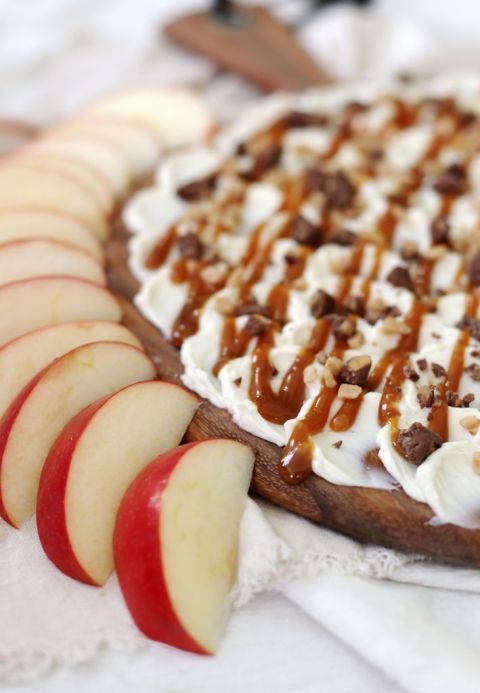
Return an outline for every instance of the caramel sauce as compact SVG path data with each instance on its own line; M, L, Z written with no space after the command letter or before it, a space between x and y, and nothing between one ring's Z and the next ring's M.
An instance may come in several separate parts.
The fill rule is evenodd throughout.
M278 390L273 389L272 380L275 376L270 360L275 334L286 321L291 283L303 275L309 251L304 248L304 253L286 266L282 283L272 288L267 301L272 321L270 328L257 337L253 353L248 393L263 418L279 426L298 416L305 397L304 370L324 347L330 335L330 323L321 319L316 322L308 345L299 352L281 380ZM377 363L370 374L364 392L377 391L384 380L378 412L379 425L392 425L394 445L398 431L398 407L409 354L416 350L422 319L428 308L417 301L405 321L411 332L400 337L397 346L386 353ZM322 387L304 418L296 423L284 452L280 465L281 476L289 483L297 483L310 474L313 449L311 437L325 429L339 388ZM282 210L288 218L276 235L262 244L262 238L269 221L263 223L251 232L246 250L239 264L248 280L239 287L239 305L252 301L252 288L261 278L270 260L275 241L291 234L291 221L306 197L304 178L300 177L284 184ZM172 281L188 283L188 298L174 324L172 342L179 347L184 339L196 332L201 309L204 303L221 285L210 285L201 278L202 262L195 263L195 271L190 271L188 261L180 260L172 266ZM377 245L370 275L362 281L358 293L364 302L368 302L372 280L378 276L385 248L391 247L401 212L400 206L407 204L410 195L417 191L423 180L423 169L419 166L408 173L405 185L380 219L376 230L384 241ZM448 432L448 408L446 404L447 389L457 390L463 370L463 358L469 335L462 333L452 352L446 381L440 388L440 404L432 410L430 427L446 439ZM235 317L229 315L224 321L218 361L212 372L217 375L225 363L246 353L252 338L245 329L237 329ZM365 242L354 245L348 270L339 279L336 300L340 307L351 292L353 281L360 274L365 250ZM317 157L320 163L333 157L353 134L352 121L359 108L346 106L341 116L339 125L326 152ZM346 431L355 423L364 394L353 400L344 400L330 422L330 429L339 432ZM164 264L177 238L177 228L172 226L150 252L145 265L150 269L156 269ZM413 105L394 98L395 114L386 131L411 127L417 121L421 105ZM415 279L416 293L420 295L428 294L434 262L423 258L419 262ZM280 144L288 126L284 118L253 138L273 144ZM434 137L423 157L424 161L435 159L453 134ZM339 227L337 212L323 208L321 225L326 236ZM476 316L479 300L477 292L467 297L466 315ZM443 195L441 214L447 216L455 199L452 195ZM332 355L342 357L348 344L337 339ZM455 113L454 107L441 106L441 113ZM253 180L263 172L253 170Z
M175 225L172 225L162 237L154 246L151 250L145 262L146 269L155 270L162 266L166 260L177 238L177 230Z
M246 351L251 338L244 329L237 331L235 317L227 317L224 322L221 341L219 358L212 370L213 374L217 376L223 366L232 359L240 357L244 355Z
M395 232L398 220L397 216L394 210L390 206L379 220L378 225L378 231L382 234L384 241L385 245L391 245L392 240Z
M421 322L427 308L418 302L405 320L411 331L401 337L397 346L385 354L378 362L370 374L364 392L356 399L344 400L330 422L330 428L337 432L343 432L350 429L356 420L365 392L372 392L378 389L390 365L393 364L391 372L385 384L380 401L378 414L379 424L383 425L396 416L396 406L400 397L401 389L404 379L404 368L408 362L408 355L416 349Z
M375 258L370 275L370 279L374 279L378 277L383 256L385 251L385 247L381 245L377 245L375 249Z
M435 265L435 260L426 258L422 258L418 263L418 264L414 281L416 294L420 296L428 294L430 289L431 276Z
M469 341L469 334L462 331L452 351L448 368L446 380L438 386L438 400L432 408L429 421L429 428L438 434L444 441L448 440L448 407L446 399L446 393L450 390L457 392L463 372L464 358L465 351Z

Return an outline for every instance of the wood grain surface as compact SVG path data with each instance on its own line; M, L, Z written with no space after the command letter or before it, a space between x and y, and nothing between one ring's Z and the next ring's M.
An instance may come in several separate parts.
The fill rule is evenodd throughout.
M314 475L301 484L293 486L284 483L277 470L281 449L275 445L243 431L233 423L229 413L203 401L185 436L187 441L219 436L240 440L251 446L257 455L252 485L252 491L295 513L362 541L376 544L447 563L475 567L480 566L480 531L464 529L450 524L439 526L430 525L432 513L427 505L414 501L401 490L389 491L334 485ZM177 350L163 338L160 332L140 315L130 301L139 286L127 267L127 245L128 235L118 224L115 233L108 246L109 274L110 286L121 296L125 312L124 324L137 334L155 361L161 378L179 383L182 367Z
M313 85L324 84L329 81L326 75L300 46L289 29L274 18L268 11L261 7L243 7L236 8L237 21L228 22L217 19L209 12L196 13L177 19L165 27L165 31L168 36L185 47L207 56L221 67L240 74L267 92L277 89L288 90L299 90Z

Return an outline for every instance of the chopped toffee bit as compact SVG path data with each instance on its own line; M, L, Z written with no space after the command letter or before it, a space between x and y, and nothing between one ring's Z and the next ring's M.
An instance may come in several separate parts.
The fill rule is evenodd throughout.
M428 364L426 359L424 358L420 358L422 359L418 359L417 362L416 362L419 369L419 370L424 371L427 369Z
M431 454L442 445L442 438L436 433L418 422L414 422L408 429L400 431L397 442L399 448L406 460L414 464L419 465Z
M329 208L340 209L347 209L352 205L355 195L355 189L349 178L341 171L332 173L323 171L319 169L310 169L306 175L306 188L308 193L320 191L324 193L326 197L326 203Z
M212 174L201 179L185 184L177 189L177 195L184 200L189 202L202 200L208 198L212 193L215 188L217 180L217 174Z
M462 407L462 399L459 395L458 392L455 392L451 390L447 390L446 395L446 399L447 405L453 407L458 407L456 408Z
M318 374L316 368L312 365L308 365L305 369L303 373L303 379L305 384L312 384L317 381L318 377Z
M355 189L349 178L342 172L336 172L338 173L328 174L325 181L325 185L323 190L326 194L328 207L338 209L345 209L351 207L355 196Z
M342 305L342 312L355 314L361 316L365 315L365 305L363 300L360 296L354 295L349 295L344 301Z
M468 127L477 122L478 118L477 114L473 112L463 112L457 115L457 119L461 127Z
M336 232L329 238L329 242L337 245L344 246L351 246L356 244L358 240L358 236L353 232L347 229L343 229Z
M475 340L480 341L480 320L471 317L465 314L457 327L468 332Z
M340 372L340 379L342 383L364 387L367 382L372 363L370 356L366 355L359 355L351 358L345 363Z
M332 330L334 335L337 339L344 340L348 339L353 336L356 331L356 326L354 321L350 318L346 318L342 315L336 313L326 316L332 325Z
M477 251L472 258L469 264L468 273L469 280L472 285L476 286L480 286L480 251Z
M274 143L271 143L262 149L257 158L254 165L254 169L257 175L261 174L277 165L280 159L282 152L282 147Z
M468 408L475 398L474 393L467 393L463 398L456 392L448 390L446 394L446 401L448 406L460 408Z
M405 261L412 261L418 259L420 255L419 250L417 244L411 241L405 241L402 245L400 250L401 256Z
M374 449L370 450L364 455L363 460L364 463L368 470L369 469L381 470L385 471L385 468L380 458L379 453L379 447Z
M323 290L319 289L314 296L311 306L310 310L313 317L317 319L334 312L336 303L334 298L329 294Z
M292 221L292 238L299 243L303 245L316 246L320 244L322 236L322 232L319 226L313 224L304 217L300 215L296 215Z
M433 374L435 377L444 379L447 377L447 373L444 367L437 363L432 363L431 366L431 370Z
M409 365L404 368L404 373L405 377L413 382L417 382L419 380L420 376L412 366Z
M332 444L333 446L333 447L337 448L337 449L341 447L343 442L342 440L338 440Z
M316 355L316 360L323 365L326 364L328 357L327 353L323 350Z
M309 113L298 111L293 111L284 116L283 123L287 129L292 128L319 127L324 127L328 125L329 120L327 116L321 114Z
M235 386L238 387L240 386L242 382L242 378L240 376L233 381Z
M392 317L386 317L382 326L382 331L387 334L408 334L411 332L411 328L404 322L400 320L396 319Z
M260 315L252 315L248 320L245 326L245 330L248 335L252 337L261 335L267 330L271 323L268 319Z
M325 365L331 372L334 376L339 375L343 367L343 360L335 356L331 356L327 358Z
M414 292L414 283L407 268L401 266L397 266L387 275L386 280L390 283L397 287L404 288L410 291Z
M259 315L266 318L270 318L270 310L268 306L261 306L255 302L251 302L237 307L235 310L235 316L254 315Z
M204 281L210 284L218 284L222 282L225 278L228 270L226 264L221 262L215 264L206 266L201 270L200 275Z
M235 152L238 156L243 156L247 154L248 152L248 147L247 143L243 142L240 142L237 146Z
M363 334L359 331L357 331L354 335L347 340L348 346L351 348L357 349L363 345L365 341Z
M480 427L480 419L475 416L468 416L460 419L460 425L472 435L475 435L478 431Z
M434 189L441 194L444 194L458 196L463 194L466 192L467 184L467 177L464 168L458 164L452 164L439 174L434 183Z
M338 391L338 397L341 399L357 399L362 393L362 389L359 385L346 384L342 384Z
M469 364L465 369L465 373L466 373L476 382L480 382L480 365L476 364Z
M431 385L425 385L417 389L417 399L422 409L423 408L431 408L435 401L435 388Z
M440 216L433 220L430 228L431 232L432 241L436 244L448 244L449 240L450 226L446 217Z
M190 232L183 235L178 238L178 248L181 258L188 259L197 260L201 259L205 249L203 244L199 237L194 232Z

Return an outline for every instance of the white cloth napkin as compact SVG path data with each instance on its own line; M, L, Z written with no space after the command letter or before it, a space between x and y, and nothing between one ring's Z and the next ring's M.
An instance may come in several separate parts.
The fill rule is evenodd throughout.
M337 668L347 661L354 667L353 651L379 673L375 690L383 691L382 682L390 682L388 689L433 693L456 690L466 693L480 690L480 572L437 566L377 547L366 547L264 503L249 501L242 526L239 573L233 596L238 611L226 636L239 653L234 669L242 674L241 655L249 658L251 692L264 691L260 653L236 643L247 632L242 614L249 614L250 624L255 623L255 595L274 590L281 593L345 645L342 658L334 661ZM0 116L19 116L44 122L64 114L108 87L139 82L192 82L202 87L220 117L228 117L257 93L239 78L217 74L209 62L186 54L158 38L158 22L189 6L205 6L204 2L102 0L24 0L20 3L0 0ZM91 660L107 647L112 651L148 653L153 647L137 633L123 604L114 575L103 589L90 588L63 577L42 555L33 520L21 531L0 525L0 684L10 681L34 681L57 664L69 665ZM401 4L385 0L382 7L364 14L351 8L330 9L313 18L299 33L301 41L337 79L376 76L399 71L427 71L461 65L480 66L480 48L468 31L453 39L438 21L436 29L393 15ZM217 663L200 663L190 656L156 646L155 657L167 668L173 663L182 674L183 689L169 685L168 690L223 692L243 690L241 677L227 686L221 650ZM351 691L369 687L361 677L354 688L340 672L325 691ZM318 646L317 634L305 619L299 640L304 648ZM208 677L208 687L195 686L188 677L190 671L203 671ZM272 666L285 667L285 681L296 664L268 659ZM458 14L468 11L468 0L456 0ZM325 653L312 650L309 661L313 677L315 659ZM301 691L321 689L313 679ZM268 608L256 617L274 619ZM421 3L435 11L442 3ZM279 618L277 630L289 626ZM285 642L292 642L291 633L285 633Z

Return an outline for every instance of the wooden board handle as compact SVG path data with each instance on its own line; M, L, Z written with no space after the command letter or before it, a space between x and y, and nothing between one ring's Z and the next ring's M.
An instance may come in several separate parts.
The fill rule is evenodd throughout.
M265 91L272 91L277 89L293 91L316 85L328 83L330 79L325 74L299 45L291 31L275 19L262 6L236 8L234 21L223 21L209 12L198 13L179 18L165 27L166 34L175 41L192 50L207 56L223 68L240 74L256 84Z

